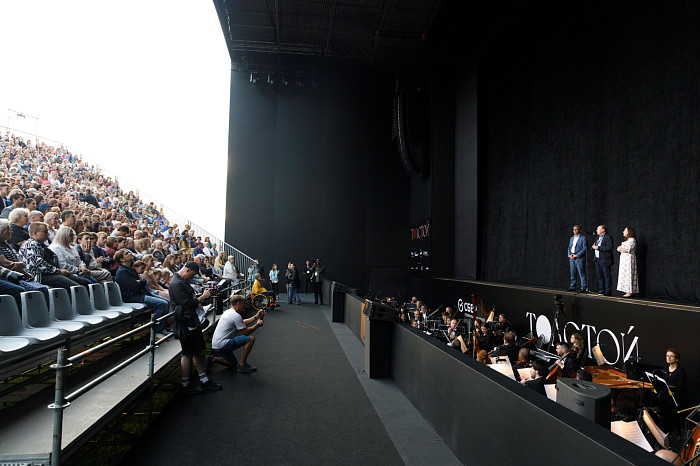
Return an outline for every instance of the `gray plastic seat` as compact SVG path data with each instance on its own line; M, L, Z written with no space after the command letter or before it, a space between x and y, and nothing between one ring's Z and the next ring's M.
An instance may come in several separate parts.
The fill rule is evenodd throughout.
M39 291L21 292L21 298L23 310L22 317L22 322L25 328L50 328L59 330L62 334L73 335L82 333L88 324L81 322L64 321L59 323L51 319L44 295Z
M58 340L61 335L60 331L56 329L46 328L26 328L22 325L22 321L20 315L15 299L11 296L7 295L0 295L0 336L5 336L26 337L32 344L47 343Z
M67 291L63 288L53 288L49 290L49 313L52 320L60 322L65 321L83 322L89 325L98 325L107 321L108 317L97 315L77 315L74 311Z
M105 317L110 320L118 319L124 317L125 314L115 311L99 311L94 309L89 299L87 288L81 285L71 287L71 298L73 311L80 316L87 315L96 315Z
M21 354L30 347L31 343L29 339L22 337L4 336L0 336L0 356L12 356L16 354Z
M123 314L132 314L136 312L134 308L129 306L111 306L107 300L104 287L100 283L89 284L90 301L95 311L115 311L120 312Z
M115 282L107 282L103 284L107 296L108 302L111 306L121 307L122 306L127 306L131 307L136 311L143 311L147 309L147 305L144 303L125 303L122 298L121 291L119 284Z

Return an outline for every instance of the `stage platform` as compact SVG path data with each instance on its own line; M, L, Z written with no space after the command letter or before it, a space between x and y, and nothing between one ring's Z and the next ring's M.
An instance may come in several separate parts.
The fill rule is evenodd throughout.
M520 336L532 332L550 335L556 309L554 295L561 295L561 301L566 305L561 320L560 333L567 341L572 333L579 332L585 337L589 357L593 357L589 350L598 343L609 365L620 368L631 358L638 358L644 364L664 365L666 348L673 347L678 349L682 356L681 364L688 374L689 381L688 393L695 402L700 384L700 338L696 335L700 325L700 307L652 300L600 296L593 294L582 294L547 288L450 279L432 279L432 300L428 303L434 309L443 304L458 310L472 304L472 294L478 295L486 308L495 307L495 314L504 313Z

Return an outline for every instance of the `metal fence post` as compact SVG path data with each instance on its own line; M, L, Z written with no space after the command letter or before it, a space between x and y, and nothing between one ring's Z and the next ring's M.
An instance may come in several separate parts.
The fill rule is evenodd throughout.
M47 407L54 410L53 437L51 463L52 466L59 466L62 446L62 432L63 410L71 404L65 401L64 394L64 386L66 374L66 369L73 365L70 363L66 364L66 349L59 349L56 364L49 366L56 371L55 396L55 402Z
M150 351L149 362L148 377L152 384L152 382L154 371L155 349L155 341L156 315L155 310L151 315L150 341Z

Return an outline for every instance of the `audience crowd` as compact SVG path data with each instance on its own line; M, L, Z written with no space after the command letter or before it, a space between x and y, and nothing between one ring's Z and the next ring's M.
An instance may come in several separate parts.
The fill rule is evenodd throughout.
M156 204L143 202L137 193L122 191L117 180L104 175L99 168L82 161L80 157L61 147L52 147L13 135L0 136L0 277L0 294L12 295L20 305L20 292L40 289L48 301L48 288L102 283L113 280L119 283L125 302L143 302L156 309L157 314L165 314L169 301L168 289L170 280L188 261L195 261L199 267L201 276L213 279L221 276L238 279L233 257L228 257L207 237L197 237L189 225L170 224Z

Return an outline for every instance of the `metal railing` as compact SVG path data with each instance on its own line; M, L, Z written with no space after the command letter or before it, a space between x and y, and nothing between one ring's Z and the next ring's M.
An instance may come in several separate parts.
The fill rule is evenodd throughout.
M173 316L175 311L158 318L157 319L154 312L149 323L125 333L106 342L77 354L71 357L67 357L67 349L63 348L59 350L56 364L50 366L56 371L55 393L54 402L47 407L54 410L52 451L50 465L55 466L60 466L62 446L63 410L69 406L71 402L117 373L150 351L148 370L148 383L153 384L155 350L158 345L172 336L170 334L156 341L155 336L155 328L157 324ZM150 327L150 334L149 345L143 349L69 394L64 395L67 371L72 365L137 334Z

